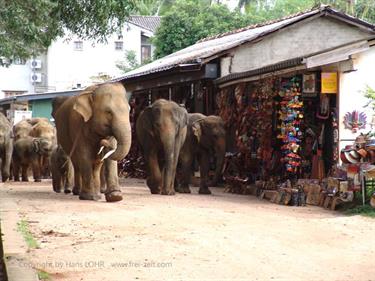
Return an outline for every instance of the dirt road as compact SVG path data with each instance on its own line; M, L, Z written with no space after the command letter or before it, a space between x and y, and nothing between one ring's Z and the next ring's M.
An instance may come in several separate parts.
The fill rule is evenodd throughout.
M74 195L54 194L49 182L24 184L20 183L10 183L0 187L0 208L2 212L11 201L22 219L28 221L32 233L38 242L40 248L30 249L28 256L31 265L48 273L52 280L118 281L139 280L213 280L375 280L375 220L359 216L349 217L317 207L286 207L259 200L252 196L242 196L223 193L221 189L213 189L213 196L200 196L194 188L193 194L170 196L151 195L142 180L127 180L123 183L124 201L117 203L79 201Z

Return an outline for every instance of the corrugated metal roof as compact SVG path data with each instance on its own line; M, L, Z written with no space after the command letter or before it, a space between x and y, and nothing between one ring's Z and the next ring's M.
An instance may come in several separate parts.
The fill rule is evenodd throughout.
M155 16L130 16L128 22L136 25L145 29L155 32L158 27L160 24L161 17Z
M163 71L174 68L185 63L202 63L202 61L240 45L257 39L282 28L314 15L327 13L338 16L362 25L368 28L374 29L374 26L370 24L336 11L328 6L322 6L321 8L298 14L275 21L264 24L252 26L241 29L199 41L195 44L138 68L127 73L123 76L115 79L112 81L120 81L141 76Z

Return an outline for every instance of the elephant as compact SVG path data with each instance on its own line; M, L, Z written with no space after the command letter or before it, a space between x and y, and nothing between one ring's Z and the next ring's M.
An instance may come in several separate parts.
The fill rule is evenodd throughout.
M53 149L50 159L50 165L52 176L52 180L53 190L58 193L62 192L63 187L64 189L64 193L70 193L74 185L74 172L73 165L69 157L65 152L59 144Z
M10 168L13 149L12 133L11 126L11 125L7 118L1 113L0 114L0 150L1 166L1 170L2 182L4 182L8 180L10 176Z
M41 173L39 164L39 160L41 155L45 155L50 148L48 141L42 138L34 138L29 136L18 139L18 140L14 142L13 157L12 157L14 180L19 182L19 177L20 169L22 172L22 181L28 181L28 169L31 164L32 166L34 177L34 182L41 182Z
M128 153L131 145L131 131L129 117L129 112L130 108L127 100L125 87L120 83L112 83L111 82L91 86L82 91L76 96L65 98L54 98L52 106L52 115L55 120L57 132L57 140L64 150L71 158L74 168L75 185L74 183L73 193L79 193L79 199L84 200L98 200L101 198L100 189L100 172L103 162L98 152L99 152L102 140L114 137L118 143L116 149L109 157L110 159L116 161L123 159ZM114 202L122 200L122 195L118 185L109 185L105 197L107 202ZM116 180L108 179L112 182Z
M28 137L32 129L32 126L28 120L29 119L25 119L20 121L13 126L13 133L14 141L16 141L21 138Z
M42 138L49 142L49 149L44 150L46 153L40 156L39 160L39 164L41 172L44 177L48 177L50 174L49 163L50 165L50 159L52 151L57 145L56 140L56 131L55 127L51 124L47 118L34 118L26 120L33 126L29 134L29 135L36 138Z
M172 195L175 194L174 187L174 183L179 154L186 137L187 125L187 113L186 109L180 106L176 102L159 99L142 111L139 116L136 122L136 135L147 164L147 184L152 194Z
M176 191L183 193L191 193L189 186L191 177L194 159L198 158L200 169L200 183L199 194L212 194L208 187L209 168L210 162L210 156L214 156L216 160L215 173L211 185L216 186L221 176L226 150L226 134L224 122L219 116L212 115L208 116L198 113L192 113L188 115L188 123L186 140L181 150L179 160L181 167L181 181L180 186L176 185L175 186Z

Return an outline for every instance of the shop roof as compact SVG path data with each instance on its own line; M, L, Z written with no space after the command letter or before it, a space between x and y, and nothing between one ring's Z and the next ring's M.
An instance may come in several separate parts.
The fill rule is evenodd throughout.
M123 76L117 78L111 81L125 81L128 79L135 78L172 69L177 68L184 64L203 64L217 56L226 52L233 48L248 42L251 42L302 20L315 16L330 16L365 29L375 33L375 26L369 23L341 12L335 10L328 6L321 6L320 8L311 10L293 15L274 21L261 24L253 25L204 39L199 41L195 44L138 68L127 73Z
M159 25L160 25L160 21L161 17L157 16L130 16L128 20L128 22L143 28L153 32L155 32Z
M26 101L37 100L50 99L54 98L58 96L73 96L78 94L83 89L77 89L73 90L70 90L54 92L49 92L41 94L32 94L18 95L2 99L1 98L0 105L4 104L8 104L15 101Z

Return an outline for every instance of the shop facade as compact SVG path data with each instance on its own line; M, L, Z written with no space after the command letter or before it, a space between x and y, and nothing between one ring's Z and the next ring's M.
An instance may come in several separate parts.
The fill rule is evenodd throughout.
M267 23L243 28L202 40L191 46L141 67L114 81L121 81L143 107L160 97L182 103L189 111L220 115L227 124L228 138L227 151L240 156L240 178L247 178L249 182L264 181L281 182L285 180L312 179L320 181L334 174L341 163L341 150L352 144L359 134L367 132L373 124L372 109L364 107L367 102L364 92L367 86L375 87L372 75L374 67L375 26L337 11L326 5L316 9Z

